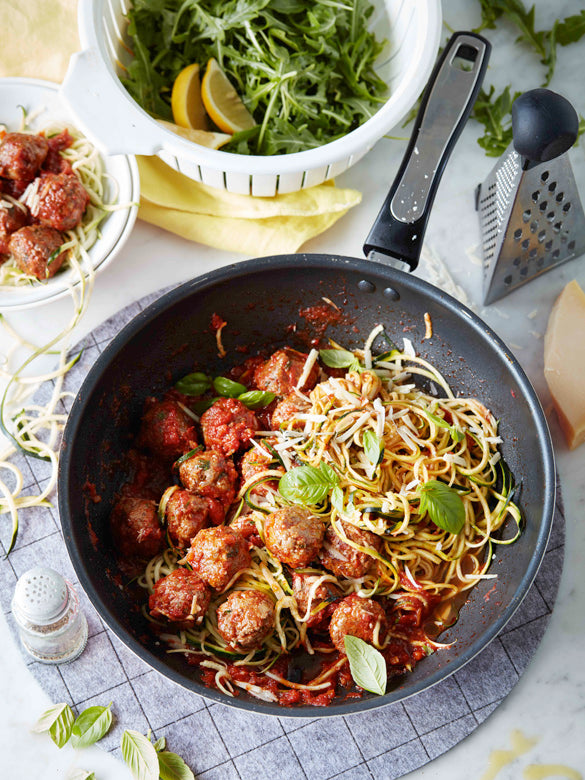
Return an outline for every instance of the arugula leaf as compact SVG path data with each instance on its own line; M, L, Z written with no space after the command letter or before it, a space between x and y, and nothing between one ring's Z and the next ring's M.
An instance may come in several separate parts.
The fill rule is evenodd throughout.
M339 480L331 468L326 463L321 463L319 469L309 465L302 466L289 470L279 481L278 490L284 498L295 503L314 505L323 501L337 484Z
M216 377L213 381L213 386L218 395L231 398L235 398L247 392L247 388L242 384L225 377Z
M355 357L353 353L344 349L325 349L319 351L319 356L321 360L326 366L334 368L346 368L351 366L355 362Z
M386 691L387 677L386 661L381 653L375 648L358 637L347 635L344 638L345 651L349 662L351 674L355 682L363 689L379 695L384 695Z
M155 748L148 738L136 731L132 730L125 730L122 736L121 743L121 749L124 760L129 767L132 774L135 780L159 780L159 765L158 756Z
M202 372L195 372L187 375L175 383L175 389L186 395L193 396L199 396L204 394L212 386L211 378Z
M384 453L384 448L381 440L373 430L369 429L364 432L363 437L364 452L369 461L376 467L382 460Z
M195 780L194 774L181 757L174 753L164 750L159 752L158 751L159 772L161 780Z
M72 729L71 741L73 748L82 748L87 747L102 739L109 729L112 723L111 702L107 707L99 706L93 706L83 711L76 719Z
M269 391L251 390L253 391L248 391L241 394L237 397L247 408L254 410L262 408L269 405L276 397L274 393Z
M564 46L577 42L585 35L585 9L578 14L568 17L556 23L556 42L561 45Z
M495 88L492 84L488 92L481 88L473 110L473 118L484 125L484 135L478 139L478 143L485 151L487 156L498 157L504 153L512 141L512 121L511 117L512 103L523 93L517 92L511 94L509 85L498 95L495 94Z
M463 502L458 492L444 483L437 480L430 480L419 487L419 512L421 516L428 514L432 522L440 528L452 534L457 534L463 529L465 522L465 510Z
M38 733L48 732L51 738L58 748L62 748L66 744L70 737L75 717L71 708L67 703L59 703L48 709L40 718L32 729L33 732Z

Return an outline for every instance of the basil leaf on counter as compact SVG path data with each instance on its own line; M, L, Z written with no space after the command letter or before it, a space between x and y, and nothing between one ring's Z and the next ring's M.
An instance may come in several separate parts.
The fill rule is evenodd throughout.
M102 739L109 729L112 723L111 702L107 707L99 706L93 706L83 711L76 719L72 729L71 739L71 743L74 748L84 748L89 746Z
M465 509L461 497L457 491L444 483L437 480L431 480L419 487L420 502L419 507L420 516L427 514L435 525L449 533L456 534L462 530L465 522Z
M135 780L159 780L159 765L158 756L154 746L147 737L134 730L125 730L122 736L121 743L121 749L124 760L128 766Z
M384 452L384 448L381 440L373 430L367 429L363 435L363 446L365 455L372 465L377 466L382 460Z
M254 410L262 408L269 405L276 397L274 393L269 391L253 390L242 393L236 397L249 409Z
M86 770L80 769L75 771L72 775L68 775L68 780L96 780L95 772L90 772Z
M40 718L32 729L33 732L39 733L48 732L51 738L58 748L62 748L66 744L70 737L75 717L71 707L65 703L60 703L48 709Z
M157 752L158 753L165 750L166 748L166 739L163 735L163 737L161 737L154 743L154 747Z
M341 349L325 349L319 351L319 356L321 360L326 366L334 368L343 368L350 367L356 359L353 353L347 350Z
M383 656L376 648L357 637L346 635L344 639L345 649L349 663L351 674L356 684L365 690L380 695L386 694L387 676L386 662Z
M178 381L175 385L175 389L184 394L184 395L195 396L203 395L211 386L212 382L210 377L201 372L195 372L187 375Z
M224 397L235 398L247 392L247 388L242 384L225 377L216 377L213 381L213 386L215 390L219 395Z
M307 465L291 469L280 479L278 490L284 498L295 503L313 505L322 502L327 496L331 490L338 482L338 478L330 467L323 463L317 468Z
M158 753L159 771L161 780L195 780L194 774L181 757L174 753L165 750Z

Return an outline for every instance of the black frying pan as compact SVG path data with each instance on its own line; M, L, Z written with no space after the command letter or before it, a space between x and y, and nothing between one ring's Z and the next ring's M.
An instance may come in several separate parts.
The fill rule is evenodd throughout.
M533 389L516 360L489 327L453 298L423 281L386 264L338 256L303 254L259 259L235 264L191 281L165 295L138 316L110 344L93 367L75 399L64 434L59 472L59 508L66 543L80 582L104 620L127 645L153 667L180 684L204 696L253 711L294 716L339 715L393 702L418 692L453 673L482 650L510 619L533 581L545 550L553 515L555 481L552 448L544 415ZM138 427L145 397L163 393L174 381L198 367L219 375L241 360L241 350L271 352L285 344L307 350L307 341L316 336L299 310L322 302L326 296L344 312L344 321L328 327L326 334L348 348L360 346L374 325L381 322L396 343L408 336L421 356L435 364L458 394L477 397L501 420L502 452L521 487L520 504L527 524L524 533L514 545L497 547L490 571L498 578L482 582L472 591L456 625L444 633L441 640L454 645L421 661L412 673L393 682L385 696L334 703L326 709L305 707L285 709L243 695L233 700L198 683L197 672L178 655L168 655L151 634L137 604L120 585L121 578L107 532L112 499L126 478L117 468ZM394 186L366 246L416 266L418 251L409 249L420 242L440 171L468 112L487 62L487 45L480 37L460 34L452 39L431 80L409 149ZM421 220L397 221L391 207L393 193L405 193L404 181L420 172L410 164L417 143L421 152L428 139L428 111L442 127L443 140L430 186L418 194L423 206ZM467 93L457 90L448 112L443 101L437 113L432 89L450 81L455 54L471 63L471 70L456 70L467 79ZM209 321L215 312L228 321L222 335L229 355L220 361ZM433 337L425 340L424 313L432 317ZM102 501L94 503L83 486L92 483ZM408 244L409 251L395 251L396 241ZM410 217L415 199L410 197Z

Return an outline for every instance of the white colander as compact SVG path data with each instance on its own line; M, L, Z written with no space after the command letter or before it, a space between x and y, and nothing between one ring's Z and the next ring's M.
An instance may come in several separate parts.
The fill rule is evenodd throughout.
M241 155L205 148L183 139L158 124L129 95L119 80L132 56L126 36L128 0L80 0L78 7L80 37L83 51L73 56L61 90L82 130L107 154L128 154L157 155L174 169L199 182L235 193L266 196L295 191L318 184L343 172L360 159L385 134L401 120L413 106L428 79L437 54L441 29L440 0L380 0L372 20L372 27L379 38L388 38L390 45L388 57L375 68L389 87L390 97L372 118L346 136L317 148L286 155L264 156Z

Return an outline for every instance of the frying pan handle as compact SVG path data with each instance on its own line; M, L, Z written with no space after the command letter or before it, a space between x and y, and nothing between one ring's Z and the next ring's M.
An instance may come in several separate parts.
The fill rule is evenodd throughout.
M474 105L486 71L491 49L490 43L479 35L468 32L454 33L436 64L423 96L410 141L395 180L364 245L364 254L408 270L414 270L418 264L425 231L433 201L446 164Z

